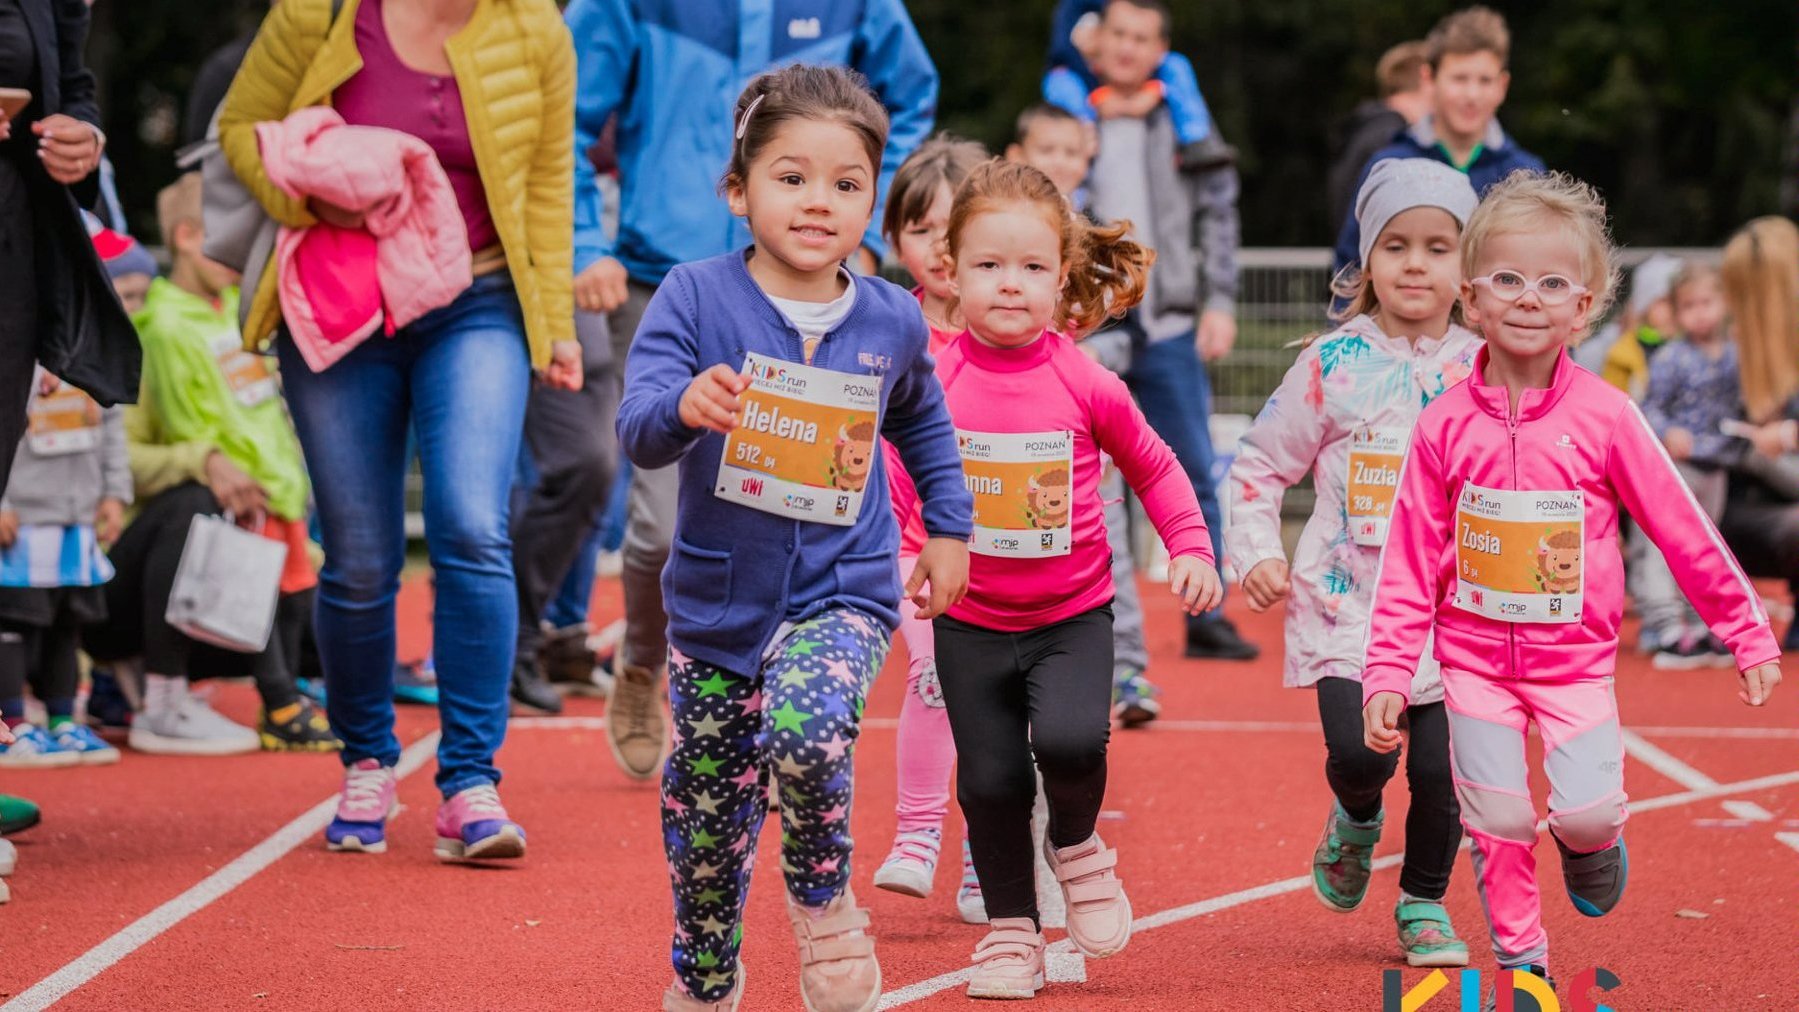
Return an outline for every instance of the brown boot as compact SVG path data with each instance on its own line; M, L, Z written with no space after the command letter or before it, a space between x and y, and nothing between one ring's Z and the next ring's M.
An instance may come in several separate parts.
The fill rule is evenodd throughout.
M669 738L668 719L662 702L667 669L621 665L606 711L606 735L612 752L621 770L634 779L647 780L655 778L662 768Z
M869 924L868 911L856 907L852 891L846 886L843 894L829 904L820 917L788 900L788 910L799 951L801 993L807 1012L874 1012L881 994L881 973L874 949L874 940L866 931Z

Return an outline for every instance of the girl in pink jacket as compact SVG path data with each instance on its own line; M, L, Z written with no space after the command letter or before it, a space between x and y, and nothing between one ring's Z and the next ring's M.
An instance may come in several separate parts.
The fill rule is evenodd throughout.
M968 995L979 998L1031 998L1043 985L1045 940L1038 924L1031 819L1038 770L1051 814L1044 856L1062 889L1070 941L1096 959L1122 951L1131 933L1131 909L1114 869L1118 855L1094 832L1105 789L1113 645L1110 561L1100 496L1101 450L1114 458L1171 551L1170 586L1190 614L1208 610L1222 598L1205 523L1189 482L1170 448L1149 427L1120 379L1085 355L1053 325L1080 333L1139 302L1152 252L1125 238L1130 223L1099 229L1073 213L1048 176L1030 166L993 160L976 169L957 191L946 238L966 330L950 343L937 363L975 506L969 594L934 623L938 668L956 748L959 794L991 929L976 949Z
M1227 483L1232 505L1224 541L1253 611L1287 601L1285 683L1314 689L1327 749L1325 772L1334 800L1311 864L1313 892L1329 910L1347 913L1359 908L1367 893L1375 845L1383 828L1382 792L1397 769L1397 756L1371 752L1363 742L1361 671L1368 613L1398 476L1411 429L1422 407L1467 376L1481 341L1451 319L1461 288L1460 233L1478 199L1464 174L1431 159L1392 159L1377 164L1357 195L1364 273L1354 278L1340 326L1307 345L1242 441ZM1442 904L1462 833L1449 765L1449 729L1436 662L1426 656L1411 677L1405 861L1394 915L1401 948L1411 966L1465 967L1469 954ZM1289 569L1281 534L1281 498L1309 472L1318 497Z
M1363 675L1365 741L1384 753L1399 746L1398 719L1409 701L1421 647L1433 634L1451 726L1451 754L1458 796L1499 967L1546 976L1548 951L1532 854L1538 817L1529 790L1524 736L1534 722L1543 741L1545 770L1551 786L1549 825L1562 857L1565 886L1577 910L1598 917L1615 907L1625 887L1623 748L1612 683L1624 589L1617 535L1620 510L1627 510L1666 555L1676 578L1711 630L1729 645L1741 670L1743 702L1762 706L1779 680L1779 652L1761 602L1630 398L1570 361L1564 349L1602 315L1616 282L1603 205L1593 189L1564 175L1519 174L1494 188L1471 218L1463 240L1463 302L1469 323L1487 339L1469 379L1427 406L1417 422L1403 469L1375 596Z

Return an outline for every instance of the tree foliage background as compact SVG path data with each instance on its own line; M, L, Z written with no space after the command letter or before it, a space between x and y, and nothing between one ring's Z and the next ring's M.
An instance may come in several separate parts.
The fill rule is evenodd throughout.
M1795 181L1791 123L1799 68L1799 4L1785 0L1519 0L1491 4L1511 21L1513 86L1500 118L1510 131L1549 163L1597 184L1611 203L1617 237L1633 245L1713 245L1750 217L1786 209ZM1373 91L1372 66L1387 46L1426 33L1438 17L1465 4L1448 0L1174 0L1174 46L1192 57L1215 118L1242 154L1244 239L1249 245L1323 245L1333 239L1336 223L1325 222L1323 185L1330 125ZM153 235L153 195L174 174L173 142L189 83L206 53L256 24L267 0L98 0L89 54L102 79L102 101L124 200L141 234ZM910 0L908 7L943 76L939 126L998 146L1008 140L1014 115L1036 97L1049 29L1052 0Z

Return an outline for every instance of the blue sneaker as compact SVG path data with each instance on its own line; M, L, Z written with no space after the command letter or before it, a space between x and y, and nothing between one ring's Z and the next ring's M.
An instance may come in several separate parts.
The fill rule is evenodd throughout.
M1628 856L1624 841L1621 835L1613 846L1597 852L1582 854L1573 852L1557 837L1556 843L1562 859L1565 886L1575 908L1585 916L1595 918L1604 916L1614 909L1625 891L1628 875Z
M72 721L64 724L51 734L52 739L59 748L77 756L81 765L106 765L120 762L121 751L101 738L92 729Z
M1158 719L1162 708L1156 697L1160 692L1144 675L1141 670L1133 667L1121 667L1115 672L1113 684L1113 715L1125 729L1138 727Z
M435 822L437 837L434 853L443 861L520 858L525 855L526 837L523 827L510 819L493 784L480 784L457 793L440 805Z
M82 761L77 753L64 749L42 729L27 723L14 726L12 730L15 739L12 743L0 746L0 769L9 770L59 768L77 765Z
M397 702L428 706L437 706L439 695L433 659L428 656L416 664L408 663L396 665L394 679L395 688L394 697Z
M133 714L133 707L112 669L104 667L94 667L90 674L90 689L85 708L89 724L102 733L114 732L122 734L128 732Z

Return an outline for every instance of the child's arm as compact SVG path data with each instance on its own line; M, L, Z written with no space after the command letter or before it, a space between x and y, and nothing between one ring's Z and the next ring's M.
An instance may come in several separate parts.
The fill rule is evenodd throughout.
M1442 563L1444 549L1454 536L1453 493L1446 486L1440 456L1422 428L1415 429L1401 473L1371 609L1363 675L1365 705L1381 692L1397 694L1402 705L1409 699L1410 686L1442 596Z
M1310 404L1307 394L1320 368L1316 347L1304 350L1265 404L1251 429L1243 436L1227 481L1231 522L1223 534L1227 557L1241 577L1252 607L1262 611L1287 595L1287 560L1281 534L1281 510L1284 492L1302 479L1316 461L1325 438L1325 416L1321 404ZM1252 582L1251 578L1266 562L1270 566Z
M134 487L125 424L125 409L122 405L104 409L102 417L102 498L118 500L122 505L132 504L134 497Z
M1639 409L1630 403L1615 424L1607 465L1607 476L1625 508L1662 552L1678 584L1710 629L1730 646L1740 670L1746 673L1778 662L1781 652L1760 597L1671 462ZM1757 691L1754 703L1759 706L1766 695Z
M694 306L686 272L677 267L657 290L647 306L628 353L624 390L617 417L617 431L623 450L637 466L654 469L677 462L706 430L682 419L682 400L702 371ZM731 363L727 367L735 371L742 363Z
M1091 90L1074 70L1066 66L1056 66L1046 73L1042 87L1043 98L1047 102L1065 110L1086 122L1093 122L1096 117L1089 100Z
M1198 83L1194 69L1187 57L1180 53L1170 52L1157 69L1156 78L1164 84L1165 98L1180 143L1183 147L1204 140L1213 132L1212 118Z

